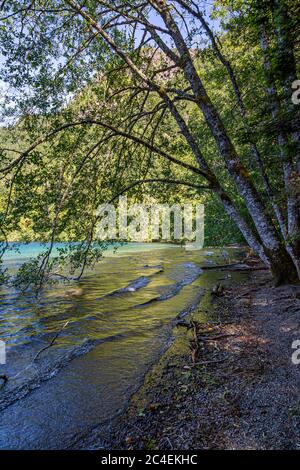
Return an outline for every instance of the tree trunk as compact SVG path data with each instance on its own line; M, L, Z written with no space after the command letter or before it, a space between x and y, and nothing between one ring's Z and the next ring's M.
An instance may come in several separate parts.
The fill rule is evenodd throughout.
M181 32L173 18L170 6L165 0L149 0L149 4L153 6L163 19L180 55L178 56L169 50L171 57L183 71L193 93L195 102L202 112L206 122L217 144L220 154L223 158L229 174L234 181L252 219L255 229L241 216L228 197L222 198L222 190L216 185L214 189L222 200L226 210L236 222L248 242L258 253L263 262L270 267L276 285L293 282L298 278L296 269L288 252L281 242L281 236L278 232L276 225L269 216L251 177L242 163L231 139L228 134L220 114L212 103L197 71L188 47L183 38ZM107 32L83 10L71 0L67 0L68 4L84 18L89 21L90 25L97 30L112 49L122 58L132 71L136 75L161 97L177 123L182 133L185 137L192 152L195 156L201 169L198 173L214 184L213 178L207 170L206 162L192 133L164 88L147 76L115 42Z
M300 123L300 109L299 105L295 105L292 100L292 84L297 78L297 72L294 51L294 33L292 30L292 23L288 13L288 7L285 0L274 0L273 9L273 17L277 50L277 66L275 71L276 77L282 88L284 96L283 104L288 118L287 132L289 137L289 144L287 147L289 150L291 165L289 176L289 188L290 204L288 208L288 214L289 218L288 227L288 234L289 242L297 258L298 270L300 270L300 133L299 129Z
M299 282L299 276L292 258L283 244L276 249L272 250L268 250L260 241L249 225L236 209L226 194L217 189L217 193L221 201L226 212L236 224L250 247L258 255L261 260L271 271L275 286Z
M299 277L296 268L292 259L286 249L283 246L282 249L270 253L270 268L274 282L276 287L281 285L299 283Z

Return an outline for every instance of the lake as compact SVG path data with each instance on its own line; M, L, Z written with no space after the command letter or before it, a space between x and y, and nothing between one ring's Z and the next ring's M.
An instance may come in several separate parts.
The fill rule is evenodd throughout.
M104 441L99 440L99 448L105 445L105 435L112 419L124 410L132 394L139 386L146 372L170 343L175 319L196 309L206 290L221 274L217 271L203 273L201 266L224 263L224 253L217 249L188 252L183 247L159 244L129 244L120 248L115 255L110 250L93 271L87 271L79 282L61 283L47 288L38 300L31 292L21 295L15 291L2 288L0 298L0 316L1 338L7 344L7 364L0 366L0 374L5 373L9 376L9 381L0 391L0 449L60 449L74 446L79 439L98 429ZM30 244L22 248L19 256L10 252L6 258L7 265L17 265L40 250L39 244ZM239 250L227 249L229 262L235 261L239 255ZM51 348L43 350L60 333ZM208 314L203 312L203 321L209 320Z

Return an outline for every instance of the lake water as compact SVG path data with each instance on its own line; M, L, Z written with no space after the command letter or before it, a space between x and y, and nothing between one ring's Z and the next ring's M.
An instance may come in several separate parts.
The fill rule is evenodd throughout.
M38 301L31 292L23 295L8 289L0 290L0 320L1 338L7 344L7 364L0 366L0 374L5 373L10 377L8 383L0 389L0 449L60 449L74 446L78 440L92 432L96 428L102 430L103 442L99 441L99 448L105 445L105 436L111 420L124 409L131 395L138 387L145 373L171 341L172 323L178 316L183 316L197 307L206 289L221 274L217 272L203 273L200 267L214 263L224 264L224 256L220 250L189 252L173 245L151 244L130 244L119 249L117 255L110 251L94 270L89 272L77 283L63 283L47 288ZM37 243L23 247L19 256L10 252L6 259L6 263L15 265L38 253L41 248ZM233 262L238 256L237 250L231 249L226 262ZM42 351L35 360L35 356L49 344L59 331L61 332L52 347Z
M3 259L7 264L14 262L18 264L23 261L30 258L35 257L49 247L49 243L30 242L32 243L9 243L9 248L4 254ZM177 245L173 245L161 243L127 243L119 244L115 243L110 245L104 253L104 256L113 256L115 248L117 248L117 255L133 252L137 253L138 252L153 251L153 249L158 250L175 247ZM59 252L58 250L67 246L67 243L62 242L60 243L54 243L53 247L52 256L56 256ZM76 246L76 243L72 244Z

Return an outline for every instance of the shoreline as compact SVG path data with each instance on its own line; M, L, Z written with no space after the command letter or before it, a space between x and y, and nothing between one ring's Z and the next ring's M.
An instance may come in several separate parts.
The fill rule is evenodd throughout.
M293 365L291 358L293 353L292 342L300 338L300 286L285 286L273 289L270 275L265 271L251 272L248 280L231 284L220 297L207 292L199 306L183 323L192 322L190 330L185 325L175 328L173 341L171 345L146 375L142 386L132 397L127 410L112 426L104 449L136 450L241 449L298 449L300 445L300 382L299 365ZM200 323L204 308L214 310L216 322ZM80 444L87 448L97 448L97 433ZM197 356L192 360L195 355L195 324L197 329L196 336L199 340Z

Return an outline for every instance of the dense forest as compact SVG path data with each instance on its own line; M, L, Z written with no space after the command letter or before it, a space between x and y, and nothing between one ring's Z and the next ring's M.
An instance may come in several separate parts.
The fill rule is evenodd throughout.
M63 264L67 260L74 268L83 267L100 258L104 245L95 239L96 211L99 204L115 200L119 194L127 194L131 201L180 202L190 200L204 202L206 215L206 245L224 245L235 242L246 243L270 269L276 285L297 281L300 271L300 116L298 71L299 63L299 6L291 0L217 0L211 5L190 0L111 1L91 0L80 2L69 0L3 0L1 7L1 55L2 111L0 185L1 254L9 248L9 241L38 240L50 242L44 253L19 273L19 283L27 283L29 274L35 284L41 285L53 268L53 262ZM53 242L62 240L81 242L62 251L58 260L50 261Z

